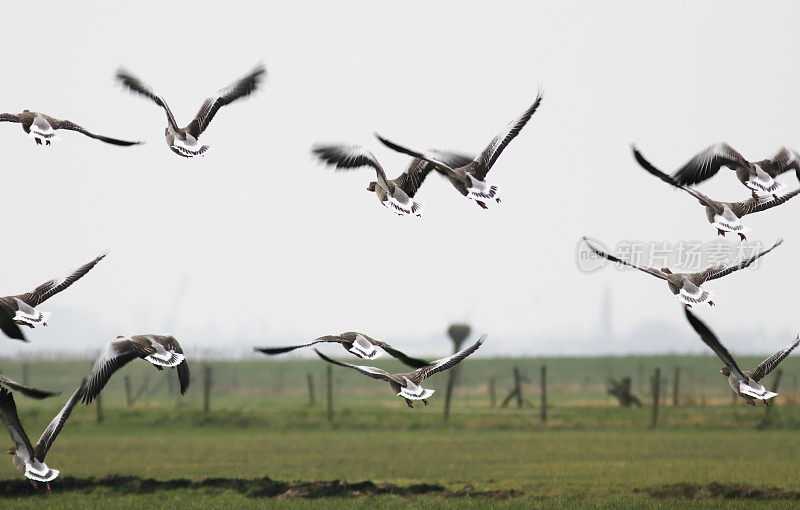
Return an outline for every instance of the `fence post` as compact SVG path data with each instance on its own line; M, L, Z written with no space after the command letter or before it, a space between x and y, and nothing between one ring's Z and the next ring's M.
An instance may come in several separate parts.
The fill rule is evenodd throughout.
M333 423L333 386L332 369L330 365L326 366L327 390L327 418L328 422Z
M679 405L679 389L680 371L680 367L676 366L674 370L673 391L673 406L676 407Z
M654 373L652 382L653 404L652 421L651 425L654 429L657 425L658 420L659 404L660 393L661 383L661 379L660 368L656 366Z
M313 377L311 373L307 373L307 381L309 396L309 405L312 406L315 404L315 398L313 381Z
M102 423L104 420L102 409L101 398L101 393L98 393L95 399L96 415L96 419L97 423Z
M29 386L29 363L27 362L23 362L22 365L22 385L27 386Z
M203 400L203 410L204 414L208 414L210 410L210 397L212 382L212 371L210 365L204 365L204 372L203 391L204 395Z
M546 365L542 365L541 370L541 418L543 425L547 420L547 395L546 372Z
M772 392L777 393L780 382L782 377L783 371L782 369L778 368L776 372L773 384ZM769 405L767 406L765 414L769 415L774 405L773 399L764 402L769 402Z
M518 367L514 367L514 377L515 383L517 404L518 408L522 408L523 404L522 390L521 385L521 378L520 373Z
M126 399L126 403L127 407L131 407L133 402L133 397L132 393L131 386L130 376L126 374L124 377L124 386Z
M493 408L496 406L496 377L491 377L489 381L489 389L490 407Z
M451 400L457 372L458 366L454 366L456 367L451 368L448 375L448 380L446 390L444 406L444 412L443 417L445 422L449 422Z

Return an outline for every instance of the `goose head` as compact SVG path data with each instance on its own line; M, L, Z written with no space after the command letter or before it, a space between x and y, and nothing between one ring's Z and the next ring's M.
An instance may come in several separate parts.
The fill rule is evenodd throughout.
M374 180L373 182L370 182L367 188L367 190L371 192L375 192L377 184Z
M720 370L720 372L721 374L727 377L730 376L731 373L729 368L727 367L725 367Z

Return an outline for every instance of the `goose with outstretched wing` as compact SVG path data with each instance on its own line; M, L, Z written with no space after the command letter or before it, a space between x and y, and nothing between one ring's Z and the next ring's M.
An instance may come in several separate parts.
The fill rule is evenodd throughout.
M372 168L376 171L377 179L369 183L367 190L376 194L381 204L398 215L412 215L421 216L423 205L413 199L430 172L434 169L434 165L420 158L415 158L404 172L394 179L388 179L382 166L372 152L360 145L326 144L317 144L312 148L312 152L320 161L332 166L337 170L351 170L367 166ZM435 150L429 152L446 164L459 166L468 164L473 158L458 154Z
M752 370L741 370L735 360L710 329L694 314L686 308L685 313L690 324L704 342L715 352L725 365L719 372L727 377L729 384L735 393L745 399L746 403L755 406L757 400L762 400L766 405L770 405L768 400L778 395L768 390L759 382L768 374L800 344L800 334L792 344L772 355Z
M485 333L475 344L448 357L434 361L423 366L412 372L393 374L376 367L349 364L331 359L315 349L317 354L326 361L343 367L350 368L370 377L388 382L392 390L399 396L405 399L408 406L413 408L412 400L420 400L427 406L427 400L435 391L421 387L421 381L435 374L452 368L477 350L483 343L486 337Z
M120 336L108 343L94 364L82 401L87 405L100 393L115 372L134 359L141 358L151 363L159 370L166 368L176 368L180 385L180 391L182 395L187 391L190 381L190 374L186 358L180 345L173 336L147 334L128 337Z
M104 253L87 263L71 271L62 277L56 278L43 283L30 292L23 294L0 297L0 302L15 312L14 320L17 324L32 328L40 326L46 326L51 312L43 312L36 309L43 302L67 288L84 276L99 262L107 255Z
M500 155L507 146L520 132L541 104L543 94L540 90L534 102L525 112L511 122L485 147L483 151L472 160L461 166L457 166L437 158L436 154L430 151L422 152L399 145L377 134L374 135L386 146L396 151L427 161L435 166L437 171L446 176L454 187L464 196L473 200L483 209L487 208L485 201L494 200L500 204L500 187L486 182L486 177Z
M671 292L687 307L706 302L713 307L715 303L711 300L713 292L700 288L707 281L717 279L748 267L757 260L782 244L783 240L779 239L774 245L763 251L732 265L718 265L710 267L703 271L688 273L675 273L666 267L659 269L641 266L621 259L604 251L585 236L582 239L593 253L610 261L631 267L666 281Z
M49 146L52 142L60 139L56 136L56 130L64 130L77 132L94 139L110 144L120 146L130 146L144 143L139 141L129 141L117 139L95 134L89 131L77 124L68 120L60 120L45 114L24 110L21 114L0 113L0 122L9 122L21 124L22 128L28 136L34 139L37 145L42 145Z
M342 345L348 351L363 359L374 359L381 356L379 348L408 366L418 368L425 366L428 362L408 356L385 342L377 340L365 334L357 332L346 332L339 335L325 335L307 343L298 345L272 348L268 347L254 347L254 350L269 355L276 355L292 351L296 349L324 343L334 343Z
M747 160L727 143L719 142L709 146L694 156L682 167L671 176L678 185L683 186L694 185L709 179L718 173L721 168L726 167L734 171L740 182L751 191L753 198L765 195L778 199L778 192L783 186L774 179L780 174L793 170L800 172L797 154L793 151L782 147L769 159L753 162Z
M165 111L167 119L167 126L165 130L166 143L172 151L180 156L188 158L199 156L203 156L210 146L201 144L199 138L221 107L248 96L256 90L266 72L265 67L260 64L250 73L206 99L193 120L184 127L179 127L171 110L165 100L146 84L129 72L123 69L117 70L116 79L129 89L151 100Z
M800 188L782 195L755 196L741 202L725 202L713 200L698 191L681 184L673 177L656 168L647 160L643 156L636 147L632 146L633 153L636 160L646 171L667 183L688 193L697 199L705 208L708 221L717 228L717 233L724 237L727 232L737 233L741 240L746 240L745 234L748 230L741 222L742 217L769 209L782 204L800 194Z
M66 422L85 389L86 379L84 379L80 386L72 395L61 410L45 429L35 446L31 444L30 440L20 422L13 396L6 388L0 388L0 418L10 434L13 446L6 452L12 456L12 462L15 468L21 472L30 480L34 487L37 487L37 482L47 483L47 490L50 491L50 482L59 475L59 471L48 467L44 462L47 453Z

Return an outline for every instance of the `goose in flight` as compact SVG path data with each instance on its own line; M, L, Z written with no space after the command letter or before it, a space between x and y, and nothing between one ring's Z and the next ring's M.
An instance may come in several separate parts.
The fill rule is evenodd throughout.
M320 161L333 166L337 170L349 170L369 166L376 170L377 180L369 183L367 190L375 193L382 205L399 215L412 215L421 216L422 204L412 200L430 172L434 169L434 165L420 158L415 158L404 172L394 179L388 180L384 170L372 152L360 145L318 144L312 148L312 152ZM465 165L472 161L471 157L431 149L430 153L446 164L457 166Z
M784 203L800 193L800 188L780 196L772 195L753 197L741 202L725 202L713 200L701 193L678 183L673 177L666 174L655 167L645 159L635 146L632 146L635 160L648 172L671 185L685 191L697 199L705 208L708 221L717 228L717 233L724 237L727 232L737 233L741 240L746 240L746 233L748 229L740 222L743 216L766 210Z
M704 181L716 175L722 167L726 167L734 171L742 184L751 190L753 198L766 194L778 198L777 192L783 186L774 179L780 174L794 170L800 181L800 155L793 150L782 147L770 158L754 162L749 162L738 152L726 143L721 142L711 145L697 154L687 163L671 176L675 183L680 186L694 185Z
M310 342L304 344L292 346L274 348L260 347L256 347L253 349L268 355L275 355L291 351L296 349L310 346L322 343L337 343L341 345L346 349L360 358L369 359L374 359L380 357L380 352L377 348L379 347L393 357L399 360L403 363L413 368L420 368L427 365L429 362L410 357L386 343L372 338L362 333L356 332L346 332L339 335L329 335L320 337Z
M602 250L594 245L585 235L583 240L593 253L614 262L631 267L666 281L669 289L686 307L706 302L713 307L715 303L711 300L712 292L700 288L703 283L726 276L736 271L749 267L753 262L782 244L783 240L779 239L773 246L749 258L743 260L736 264L728 266L722 265L712 266L701 272L689 273L673 273L670 269L665 267L660 269L640 266L623 260Z
M85 390L81 400L87 405L99 394L114 373L129 362L137 358L143 359L151 363L159 370L177 367L181 395L185 393L189 386L190 376L188 365L180 345L174 337L148 334L129 337L119 336L114 340L108 343L96 361L94 365Z
M117 70L116 78L127 88L152 100L166 112L168 126L165 130L165 136L167 144L172 151L181 156L189 158L197 156L203 156L210 146L201 144L198 139L221 107L229 104L238 99L248 96L257 89L262 78L266 71L264 65L258 65L252 72L227 87L220 90L205 100L195 117L189 124L182 128L178 126L172 112L164 99L157 95L154 90L124 69Z
M685 313L690 324L706 345L710 347L724 363L725 367L721 369L720 373L727 377L729 384L735 393L745 399L746 403L755 406L758 399L764 401L765 405L770 405L768 400L778 395L769 391L759 382L767 375L800 344L800 336L790 345L766 359L753 370L741 370L729 352L719 341L712 331L699 318L686 308Z
M520 132L538 108L542 100L543 94L540 90L533 104L520 116L508 124L484 149L478 156L464 165L458 166L438 159L436 153L426 152L420 152L397 144L377 134L374 135L385 145L394 150L428 162L435 165L437 171L446 176L454 187L464 196L474 200L481 208L486 209L486 200L494 200L500 204L500 190L499 186L487 183L485 179L487 175L504 149Z
M73 270L65 276L50 280L40 285L30 292L23 294L11 296L0 297L0 302L15 312L14 319L17 324L33 328L40 326L46 326L51 312L42 312L34 308L48 299L67 288L86 274L100 261L107 255L104 253L87 263Z
M412 372L406 373L392 374L376 367L356 365L337 361L330 358L315 349L315 351L320 357L328 362L344 367L350 368L370 377L388 382L392 390L399 396L405 399L408 406L413 408L412 400L421 400L427 406L427 400L433 394L434 390L423 388L420 385L423 380L437 373L450 369L477 350L483 343L486 337L485 333L476 343L446 358L440 359L427 364Z
M25 475L37 489L37 482L46 482L48 493L51 489L49 483L59 475L59 471L48 467L44 462L46 456L48 452L82 394L85 388L86 380L84 379L81 385L72 395L61 410L45 429L35 446L32 445L20 422L13 396L6 388L0 388L0 418L10 434L13 444L7 453L13 456L12 461L14 467Z
M60 140L56 135L56 131L60 129L78 132L91 138L96 139L111 144L121 146L130 146L143 143L139 141L127 141L94 134L79 125L67 120L60 120L45 114L25 110L19 114L0 113L0 122L7 122L20 123L23 129L30 137L34 139L37 145L43 145L50 146L52 141Z
M25 337L18 324L15 322L14 318L16 311L1 301L0 302L0 331L10 338L25 342L29 341Z

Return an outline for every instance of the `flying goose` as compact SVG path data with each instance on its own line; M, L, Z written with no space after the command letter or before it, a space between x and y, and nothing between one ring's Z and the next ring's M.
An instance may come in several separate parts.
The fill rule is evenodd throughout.
M265 66L259 64L252 72L225 88L221 89L205 100L195 117L189 124L182 128L179 127L167 103L148 86L124 69L119 69L115 77L126 87L150 99L166 111L168 125L165 129L165 136L167 144L174 153L187 158L203 155L211 146L201 144L198 139L221 107L229 104L236 100L249 95L256 90L262 77L266 72Z
M434 169L434 165L422 159L416 158L412 161L406 170L395 179L389 180L386 175L384 170L372 152L360 145L350 145L332 144L328 145L318 144L311 149L317 158L328 165L333 165L336 170L349 170L369 166L375 169L378 179L369 183L367 190L375 193L382 205L399 215L421 215L422 204L412 200L428 174ZM473 159L467 156L435 150L429 152L443 163L456 166L462 166L467 164Z
M34 139L37 145L42 145L43 140L45 145L50 146L51 142L59 140L55 132L60 129L78 132L92 138L111 144L121 146L129 146L143 143L139 141L126 141L94 134L88 131L84 128L68 120L60 120L45 114L25 110L19 114L0 113L0 122L7 122L20 123L23 129L28 135Z
M795 169L800 180L800 156L795 151L782 147L770 158L754 162L749 162L738 152L726 143L721 142L711 145L696 155L680 169L671 176L678 185L683 186L698 184L714 176L723 166L735 171L737 178L752 192L753 198L765 194L778 198L777 191L783 186L774 179L779 175Z
M454 187L464 196L474 200L483 209L487 208L484 200L494 200L500 204L499 191L499 186L490 184L485 181L487 175L504 149L518 134L538 108L542 100L543 94L540 90L533 104L520 116L507 125L484 149L475 159L461 166L456 166L437 159L436 154L429 152L423 153L399 145L377 134L374 135L386 146L396 151L427 161L436 166L436 170L446 176Z
M666 281L671 292L684 304L689 307L695 304L706 302L712 307L716 304L711 300L712 292L704 290L700 287L704 282L717 279L749 266L756 260L768 253L781 244L783 240L779 239L773 246L749 258L742 260L737 264L728 266L722 265L712 266L701 272L689 273L674 273L668 268L657 269L648 267L639 266L611 255L594 246L585 235L582 239L595 254L607 259L639 270Z
M13 395L4 388L0 388L0 417L7 429L14 445L6 452L12 456L12 462L15 468L24 474L37 489L37 482L46 482L48 493L51 489L49 483L59 475L59 471L49 468L44 462L46 456L54 441L62 429L85 388L86 378L81 385L72 395L61 410L50 423L44 431L35 446L32 446L30 440L24 430L19 419Z
M67 288L86 274L100 261L107 255L104 253L87 263L72 271L63 277L50 280L40 285L30 292L23 294L11 296L0 297L0 302L15 311L14 319L17 324L33 328L39 326L46 326L51 312L42 312L34 308L48 299Z
M726 232L736 232L742 241L747 239L745 233L748 229L740 222L743 216L766 210L784 203L800 193L800 188L780 196L772 195L751 198L740 202L724 202L713 200L701 193L678 183L675 179L656 168L648 161L642 155L635 146L632 146L635 159L645 170L667 183L688 193L697 199L705 208L708 221L716 227L718 235L725 236Z
M143 359L151 363L159 370L176 367L180 384L180 391L183 396L188 388L190 380L190 375L188 365L180 345L174 337L148 334L129 337L119 336L114 340L108 343L96 361L91 372L82 400L87 406L99 394L114 373L129 362L137 358Z
M729 384L735 393L744 398L747 404L756 405L756 399L764 401L765 405L770 405L768 400L778 395L769 391L759 382L769 373L800 344L800 336L790 345L766 359L753 370L741 370L734 359L709 328L689 310L685 310L688 321L706 345L710 347L726 365L720 372L728 378Z
M321 343L337 343L342 345L346 349L360 358L369 359L374 359L380 357L379 347L395 358L407 365L414 368L420 368L428 364L429 362L410 357L386 343L372 338L362 333L356 332L346 332L339 335L329 335L320 337L308 343L293 346L273 348L261 347L256 347L253 349L268 355L275 355L291 351L296 349L310 346Z
M28 341L14 319L15 311L10 307L1 301L0 302L0 329L4 334L10 338L26 342Z
M399 396L404 398L408 406L413 408L412 400L421 400L427 406L427 400L433 394L434 390L422 388L420 385L423 380L437 373L451 368L476 351L483 343L487 335L483 334L475 344L448 357L434 361L419 368L412 372L406 373L392 374L376 367L356 365L337 361L330 358L315 349L316 353L323 359L329 362L340 366L354 369L372 378L387 381L394 392Z

